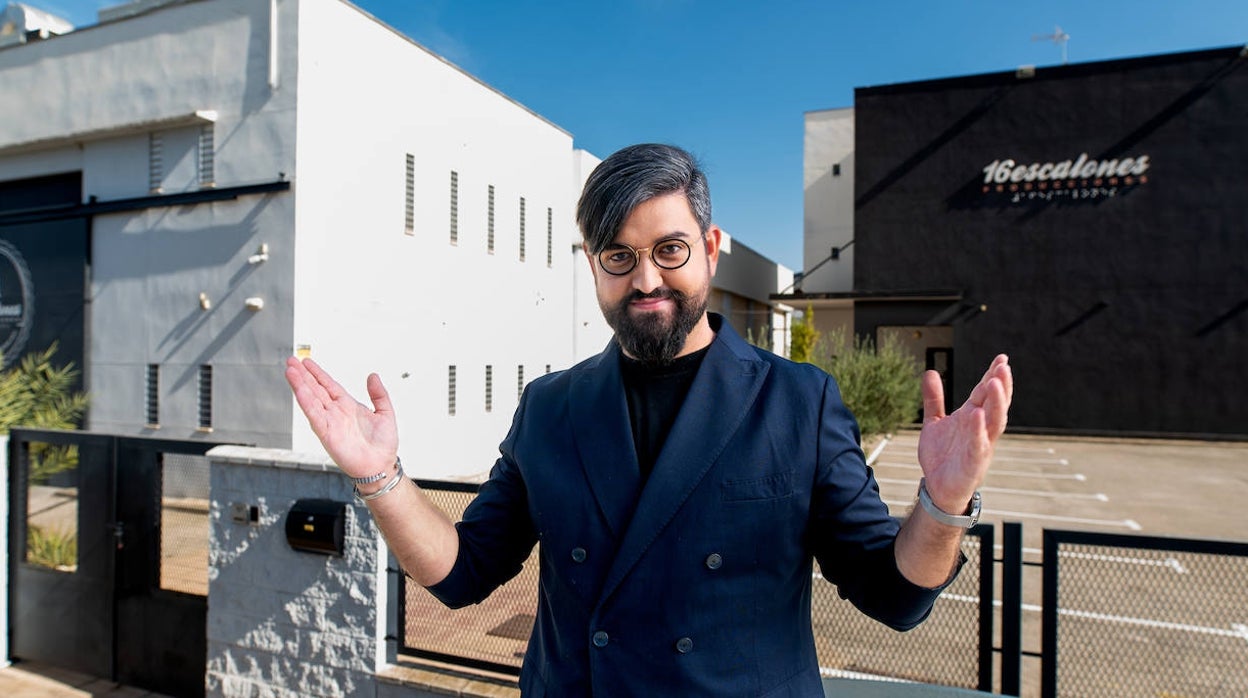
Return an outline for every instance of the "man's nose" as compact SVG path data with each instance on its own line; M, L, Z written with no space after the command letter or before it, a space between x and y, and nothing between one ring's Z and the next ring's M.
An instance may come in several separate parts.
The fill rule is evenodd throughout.
M662 286L663 282L661 270L654 262L646 250L647 254L640 254L636 267L631 271L631 282L633 287L640 292L647 294Z

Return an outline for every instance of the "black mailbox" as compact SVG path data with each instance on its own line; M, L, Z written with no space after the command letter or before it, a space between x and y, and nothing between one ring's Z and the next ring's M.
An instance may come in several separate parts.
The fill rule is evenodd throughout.
M288 543L293 550L339 556L343 556L345 527L346 502L322 499L302 499L296 501L292 506L286 518L285 530Z

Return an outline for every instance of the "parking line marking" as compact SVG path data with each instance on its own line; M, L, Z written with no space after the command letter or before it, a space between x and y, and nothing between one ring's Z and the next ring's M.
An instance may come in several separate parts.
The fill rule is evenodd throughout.
M989 470L989 475L999 476L1024 477L1047 479L1087 481L1086 475L1079 473L1068 474L1058 473L1042 473L1019 471L995 470ZM908 463L884 462L873 465L877 468L887 467L907 469L920 469L920 465Z
M1090 499L1103 502L1107 502L1109 498L1103 493L1091 494L1027 490L982 486L979 491L986 493L1011 494L1026 496L1047 497L1069 499ZM877 482L884 484L917 485L912 480L892 478L876 478Z
M1136 531L1142 530L1142 526L1130 519L1118 520L1096 519L1025 512L1020 512L1000 510L993 510L985 508L981 513L981 520L988 516L995 516L1003 518L1032 518L1071 523L1121 527ZM904 508L913 506L913 502L901 502L894 500L883 500L886 505Z

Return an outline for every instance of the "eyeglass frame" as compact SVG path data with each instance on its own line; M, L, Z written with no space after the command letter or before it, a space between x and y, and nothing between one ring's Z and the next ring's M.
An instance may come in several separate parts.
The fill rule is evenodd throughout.
M595 255L599 267L603 272L613 276L625 276L633 272L640 263L641 252L647 252L651 262L658 270L671 271L677 270L688 264L693 255L693 246L682 238L675 236L662 239L645 248L635 248L625 243L612 243L606 246ZM673 242L683 245L688 253L681 263L673 267L663 266L654 256L654 249ZM621 251L620 247L633 253L633 263L625 270L616 272L609 270L603 262L602 255L610 250ZM698 239L705 239L706 234L702 233Z

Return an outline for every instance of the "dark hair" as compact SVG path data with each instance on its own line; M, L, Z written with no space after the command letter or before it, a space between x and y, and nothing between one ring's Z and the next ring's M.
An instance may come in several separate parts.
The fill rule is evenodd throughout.
M577 206L577 223L590 253L595 255L613 241L627 218L638 205L658 196L674 193L684 193L702 234L711 226L711 203L706 177L693 156L678 147L660 144L639 144L626 147L612 154L595 168L588 178Z

